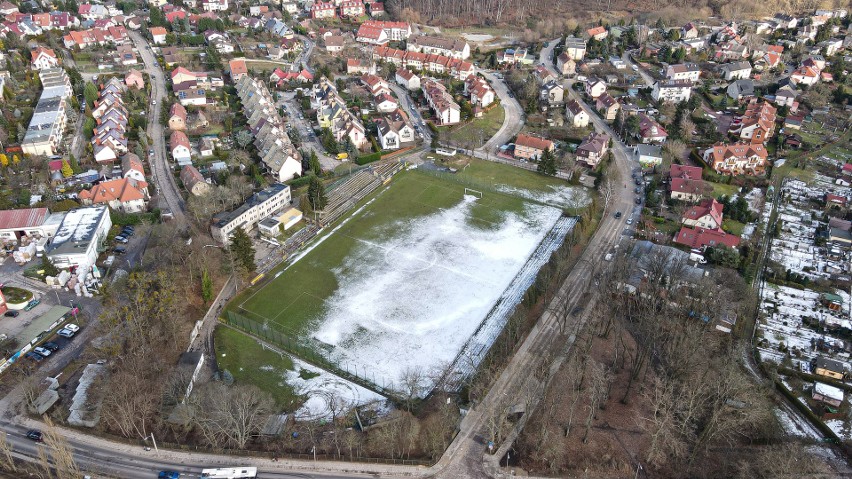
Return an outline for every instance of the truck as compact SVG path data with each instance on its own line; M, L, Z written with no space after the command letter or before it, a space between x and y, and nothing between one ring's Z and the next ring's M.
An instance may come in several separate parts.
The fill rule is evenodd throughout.
M691 262L695 262L701 264L706 264L707 262L702 253L691 252L690 255L689 259Z

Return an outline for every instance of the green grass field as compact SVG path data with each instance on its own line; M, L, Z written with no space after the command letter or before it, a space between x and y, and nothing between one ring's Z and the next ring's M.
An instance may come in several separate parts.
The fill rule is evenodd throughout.
M275 399L278 405L286 410L291 411L295 410L303 401L284 380L284 375L287 371L295 369L292 360L286 355L282 356L273 351L264 348L253 338L240 332L225 326L218 326L215 330L216 359L220 370L228 370L233 376L237 383L253 384L262 390L270 393Z
M250 289L232 301L228 308L258 321L268 321L271 326L293 336L306 332L312 321L321 317L324 311L324 301L338 289L337 272L346 265L345 261L359 244L379 241L393 234L398 223L431 214L459 203L463 197L465 186L417 171L399 173L389 187L381 189L372 202L356 213L338 229L330 228L313 250L293 264L269 273L274 279L259 287ZM490 229L503 220L508 213L523 214L527 201L519 197L489 192L485 192L484 197L473 205L467 221L473 228Z
M479 147L483 141L486 141L494 135L501 127L505 117L504 108L500 105L496 105L488 111L481 117L447 131L442 131L442 138L457 144L474 147Z

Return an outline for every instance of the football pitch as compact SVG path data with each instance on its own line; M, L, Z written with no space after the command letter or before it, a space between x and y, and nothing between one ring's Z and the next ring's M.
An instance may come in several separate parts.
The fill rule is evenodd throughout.
M415 170L402 172L342 221L332 226L293 261L270 274L273 279L238 296L227 308L295 338L303 338L334 362L362 372L377 384L395 385L410 369L428 373L445 368L453 361L536 250L538 245L561 217L562 211L515 195L486 191L465 195L465 185Z

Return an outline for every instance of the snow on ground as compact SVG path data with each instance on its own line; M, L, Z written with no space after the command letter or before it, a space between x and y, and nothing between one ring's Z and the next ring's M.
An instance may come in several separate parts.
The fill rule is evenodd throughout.
M325 313L314 328L314 338L333 346L331 359L368 372L369 379L382 386L396 386L407 371L419 370L428 373L445 369L454 359L548 233L561 217L561 210L529 203L524 217L508 213L502 222L487 229L473 228L468 221L476 199L468 196L459 204L426 216L403 221L386 230L394 234L379 242L362 241L335 272L339 287L325 302ZM425 390L431 389L436 379L425 379L422 384Z
M532 191L512 187L505 185L497 185L497 190L505 193L554 206L560 208L581 208L587 206L591 203L591 197L585 188L577 186L549 186L551 191L546 192L536 191Z
M487 42L494 40L496 38L492 35L488 34L463 33L460 35L466 40L470 42L474 42L478 43Z
M807 423L802 420L799 416L789 413L789 411L776 408L773 412L786 434L792 436L817 439L822 439L822 435Z
M284 374L286 382L292 386L297 394L308 396L307 401L295 413L296 419L303 420L329 419L333 416L353 407L377 401L386 402L385 398L378 394L321 369L315 367L291 355L295 369ZM312 377L308 379L304 379L299 375L302 370L309 372Z
M832 419L824 421L827 426L836 434L842 439L847 440L852 438L852 431L848 423L844 423L844 421L840 419Z

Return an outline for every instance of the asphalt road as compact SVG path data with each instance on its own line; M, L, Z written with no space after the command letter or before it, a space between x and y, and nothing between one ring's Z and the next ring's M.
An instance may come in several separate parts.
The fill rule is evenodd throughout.
M185 203L172 173L172 167L168 157L166 139L166 133L160 121L163 101L167 93L165 80L163 71L159 66L155 66L156 59L147 42L138 32L128 31L129 35L145 65L145 72L149 74L151 85L151 101L149 109L147 133L152 142L148 147L154 149L154 157L148 157L152 177L157 187L157 194L161 201L159 206L168 208L177 220L184 220Z
M519 103L510 93L507 84L493 73L479 68L477 73L481 73L489 82L500 100L505 112L504 121L497 133L488 140L482 148L476 149L479 151L487 151L492 153L496 152L499 147L507 143L520 132L524 125L525 121L525 115Z
M311 120L303 115L296 100L294 92L287 92L284 96L284 107L288 114L287 122L296 128L302 141L301 149L311 149L315 151L323 169L328 170L332 170L341 164L341 162L327 154L326 151L315 134L311 124Z

